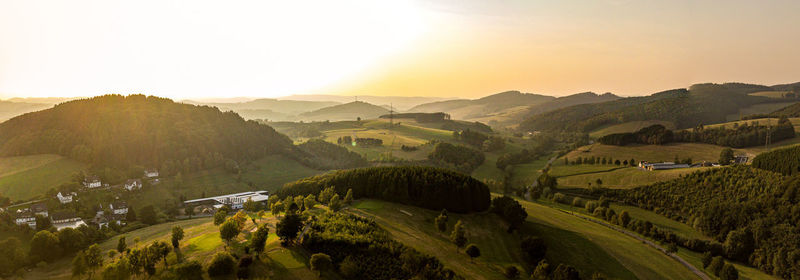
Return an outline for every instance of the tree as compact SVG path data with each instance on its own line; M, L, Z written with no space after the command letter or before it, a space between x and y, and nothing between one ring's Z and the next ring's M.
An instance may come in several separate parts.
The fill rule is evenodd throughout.
M352 188L349 188L346 194L343 202L345 203L343 204L351 205L354 199L353 195L353 191Z
M84 254L86 267L89 272L89 278L91 279L93 274L96 269L100 268L103 264L103 258L101 250L97 244L92 244L89 248L85 250Z
M279 237L283 245L290 243L297 237L300 230L303 226L303 222L299 215L295 213L287 213L276 225L276 233Z
M712 260L712 255L710 251L706 251L703 255L701 260L703 267L704 268L708 268Z
M563 264L559 264L553 272L551 276L553 280L580 280L579 272L573 267L568 265Z
M721 280L736 280L739 278L738 271L732 264L729 263L724 265L721 271L719 276Z
M224 211L220 211L222 210L218 211L214 214L214 225L217 226L218 226L224 222L225 222L227 215L228 214Z
M132 270L128 257L122 256L112 263L107 264L101 274L103 280L121 280L130 279Z
M141 221L146 224L151 225L153 225L157 223L157 217L154 206L150 205L146 206L141 209Z
M33 237L30 242L30 251L29 255L35 259L44 261L51 262L57 259L60 255L59 241L56 235L48 231L43 230L36 233Z
M130 222L137 221L137 218L136 213L133 207L129 207L128 212L126 215L126 221Z
M39 215L35 215L36 226L35 229L37 231L48 230L52 227L52 223L50 219L47 217Z
M311 256L310 263L310 269L313 271L317 271L318 275L321 275L322 272L331 268L332 264L331 258L329 255L322 253L316 253Z
M505 268L504 273L507 279L515 279L519 278L520 274L520 273L519 269L515 266L514 265L510 265Z
M127 247L126 241L126 237L124 236L122 236L118 239L118 243L116 249L118 252L123 253L126 251Z
M537 179L538 185L539 187L544 188L549 188L554 189L557 187L558 183L556 178L549 175L549 172L543 172Z
M261 224L263 225L259 225L256 231L252 236L250 245L255 253L256 258L259 258L259 254L264 251L266 242L268 238L269 229L266 224Z
M734 230L729 232L723 245L723 249L727 257L731 259L746 262L748 258L755 248L755 243L751 231L745 228L746 229Z
M328 203L335 192L334 187L326 187L328 188L324 188L319 194L318 198L321 203Z
M596 187L601 187L603 183L603 181L599 178L597 180L596 178L595 184L598 186Z
M238 226L239 231L243 230L248 218L248 216L244 211L240 210L236 214L229 218L230 219L235 221L237 226Z
M714 275L719 276L722 269L725 264L724 260L721 256L717 256L713 258L708 268Z
M550 266L546 259L542 259L537 265L532 275L532 279L537 280L545 280L549 279L550 270Z
M461 220L458 220L454 227L453 231L451 233L450 238L453 243L458 247L456 248L462 248L467 244L466 230Z
M171 237L172 245L176 250L178 248L180 244L179 243L184 237L184 233L183 229L179 226L176 226L172 228L172 233Z
M305 207L310 210L311 209L316 205L316 199L314 195L313 194L309 194L304 198L304 202L303 202Z
M207 269L210 277L216 277L228 275L232 274L235 268L236 263L233 257L229 253L225 252L218 252L214 257L209 265Z
M631 219L630 215L627 210L623 210L618 217L619 223L622 227L627 227L627 226Z
M248 198L248 199L243 205L243 207L246 211L251 212L256 212L260 210L262 205L261 203L254 201L250 198Z
M151 263L155 264L161 259L163 260L165 267L168 267L168 263L166 258L171 250L170 249L170 245L164 241L154 241L148 248L148 254L151 259Z
M283 211L283 205L280 201L272 204L271 203L270 209L272 214L276 216L282 211Z
M191 206L187 206L183 209L185 210L185 214L190 218L195 214L194 212L194 208L196 207Z
M88 273L88 268L86 262L86 257L84 251L80 251L73 259L72 264L72 276L75 277L79 277L87 273Z
M173 268L178 280L186 280L203 279L203 267L198 261L195 260L176 265Z
M437 228L438 231L443 233L446 232L447 228L447 217L440 214L436 219L435 217L435 224Z
M237 222L233 220L229 219L223 223L219 228L220 232L220 236L226 243L229 247L231 241L240 233L239 227Z
M481 253L478 247L474 244L470 244L466 247L466 251L467 255L469 255L471 260L480 256L481 254Z
M526 236L521 243L521 249L533 263L537 263L544 258L547 248L547 247L543 239L535 236Z
M734 159L734 153L732 149L730 148L726 148L721 151L719 160L719 164L722 165L729 165Z
M331 198L329 203L328 205L330 210L335 212L341 209L342 207L342 203L340 199L338 194L334 194Z
M65 254L71 254L80 250L84 248L86 239L83 233L77 230L70 228L65 228L57 232L60 248L64 251Z

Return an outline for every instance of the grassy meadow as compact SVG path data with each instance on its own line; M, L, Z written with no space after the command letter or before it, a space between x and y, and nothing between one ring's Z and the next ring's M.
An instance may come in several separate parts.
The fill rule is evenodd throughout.
M559 186L573 188L586 188L591 186L595 186L598 179L602 180L602 187L609 188L626 189L655 183L675 179L687 174L707 169L711 167L699 168L690 168L667 170L648 171L635 167L620 167L613 165L606 165L596 166L598 171L581 172L581 170L590 169L579 166L574 167L562 165L554 169L555 174L561 174L558 178L558 182ZM607 170L602 169L607 168Z
M5 196L15 200L29 199L42 194L48 190L61 184L70 181L72 175L77 172L86 168L85 164L57 155L34 155L30 156L6 157L0 159L0 193Z
M607 135L617 133L623 133L634 132L646 127L658 124L662 125L668 129L675 129L675 125L671 122L658 120L650 120L646 121L633 121L607 126L593 131L588 134L592 138L598 138Z

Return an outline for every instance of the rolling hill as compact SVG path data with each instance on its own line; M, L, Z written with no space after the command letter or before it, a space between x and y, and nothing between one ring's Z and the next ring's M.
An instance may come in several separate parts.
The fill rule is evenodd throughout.
M32 103L19 102L5 101L0 101L0 122L26 113L42 110L52 107L52 104Z
M711 124L727 121L727 116L739 113L741 109L754 105L775 102L776 100L765 97L746 95L752 90L764 90L760 87L754 87L737 84L696 84L687 89L677 89L656 93L650 96L625 98L613 101L594 104L585 104L567 107L544 114L535 115L527 119L520 124L520 130L526 131L549 130L547 131L560 130L588 132L606 126L633 121L641 121L654 120L671 122L678 128L693 127L700 124Z
M383 106L393 106L394 110L404 111L421 104L449 100L453 98L432 97L412 96L383 96L361 95L355 96L333 95L293 95L276 98L279 100L313 101L344 103L352 102L356 100L378 105Z
M258 99L245 102L229 103L212 103L200 102L188 100L182 102L197 105L205 105L217 107L224 111L234 111L246 119L266 119L274 121L279 121L294 120L296 115L307 112L341 104L340 102L320 101L307 101L289 100L267 99Z
M355 101L349 103L331 106L300 114L298 118L304 121L329 121L356 120L357 118L366 119L375 119L382 115L389 113L389 110L383 107L360 101Z
M499 113L517 107L525 107L543 103L555 99L555 97L526 93L522 93L518 91L507 91L472 100L461 99L429 103L416 106L408 110L410 112L420 112L427 113L444 112L450 114L453 119L458 119L469 120L476 119Z
M266 125L246 121L236 114L230 112L224 113L215 108L176 103L168 99L138 95L125 96L107 95L92 98L66 102L49 109L17 117L0 124L0 156L11 156L41 154L58 154L98 166L126 169L135 166L160 167L166 175L181 169L195 170L223 164L225 160L253 160L269 154L291 154L294 148L290 139Z

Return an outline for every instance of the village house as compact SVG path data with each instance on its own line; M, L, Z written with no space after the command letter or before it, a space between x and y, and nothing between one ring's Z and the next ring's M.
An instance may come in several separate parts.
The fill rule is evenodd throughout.
M74 229L80 227L81 225L85 225L85 222L73 212L65 211L59 211L61 212L56 212L51 215L52 222L54 227L58 230L65 228L72 228Z
M110 204L109 205L109 209L113 215L126 215L128 212L128 207L126 203L126 202L119 200L118 200Z
M159 173L157 169L148 169L144 171L144 176L148 178L155 178L159 176Z
M747 155L738 155L734 157L733 164L745 164L747 163L749 158L748 157Z
M97 176L87 176L84 180L84 182L83 183L86 188L91 188L89 189L101 187L102 186L102 182L101 182L99 177Z
M211 205L215 208L218 209L226 205L230 206L233 209L241 209L244 207L244 203L250 200L263 204L268 200L269 196L267 191L257 191L253 192L245 192L225 195L191 200L184 201L184 205Z
M17 225L28 224L31 228L35 228L36 226L36 220L34 215L30 213L29 209L24 209L22 210L18 210L16 216L15 222Z
M44 217L48 217L48 210L46 204L42 203L37 203L30 206L30 212L34 215L39 215Z
M73 192L69 194L63 195L60 191L56 196L61 203L64 204L70 203L73 201L73 197L77 194L74 192Z
M128 179L124 184L124 188L128 190L129 191L137 190L142 188L142 183L141 179Z

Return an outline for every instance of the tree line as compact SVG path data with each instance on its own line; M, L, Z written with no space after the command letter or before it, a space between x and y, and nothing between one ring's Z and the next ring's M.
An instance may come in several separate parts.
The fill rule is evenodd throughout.
M276 194L281 197L314 194L318 194L327 187L333 187L337 194L344 196L346 191L352 188L354 198L373 198L435 210L446 209L461 213L486 211L490 206L489 189L485 184L469 176L457 172L439 168L415 166L401 166L397 167L373 167L339 171L307 178L286 184Z
M297 155L297 159L306 166L314 167L321 170L334 169L343 169L361 167L368 165L367 160L359 154L348 150L348 149L338 145L330 143L321 139L311 139L297 146L300 152Z
M759 154L752 160L752 166L756 168L767 170L787 175L794 175L800 173L800 146L796 146L785 148Z

